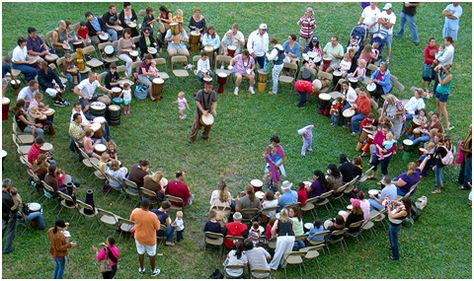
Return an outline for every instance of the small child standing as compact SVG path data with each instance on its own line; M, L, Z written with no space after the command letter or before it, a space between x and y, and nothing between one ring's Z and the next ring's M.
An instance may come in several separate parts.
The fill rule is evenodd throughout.
M357 62L358 66L355 70L355 71L347 75L349 76L346 77L353 77L357 79L359 80L357 81L362 81L365 79L366 71L366 63L364 59L358 59Z
M114 160L118 160L118 158L116 148L116 144L112 140L108 142L107 147L107 152L110 158L110 159Z
M339 122L339 118L341 114L342 110L342 99L343 98L339 97L334 100L331 106L330 112L331 120L331 124L333 127L337 127Z
M186 119L187 116L184 114L184 110L190 108L188 103L185 97L185 93L181 91L181 92L178 93L178 97L176 101L173 102L178 104L179 119L183 120Z
M251 239L254 245L255 246L259 241L260 237L262 234L261 232L259 223L256 221L254 221L250 230L249 231L248 237Z
M132 97L131 93L130 84L128 83L124 83L123 86L122 95L124 107L123 109L124 113L124 115L130 115L130 110Z
M315 126L311 124L306 126L305 127L298 130L298 135L300 135L302 137L303 143L301 150L301 156L305 157L306 151L312 151L312 141L313 137L312 130L314 127Z
M184 239L183 234L184 229L183 212L181 211L177 211L175 220L173 224L176 228L176 232L177 236L176 241L179 242Z

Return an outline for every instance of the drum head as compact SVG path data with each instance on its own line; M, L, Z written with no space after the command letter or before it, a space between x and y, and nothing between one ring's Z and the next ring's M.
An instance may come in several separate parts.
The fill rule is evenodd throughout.
M104 52L108 55L112 55L114 53L114 49L112 45L107 45L106 47L105 45Z
M316 57L317 55L317 53L312 51L308 51L310 52L307 52L308 57L312 59Z
M238 48L236 46L231 45L227 47L229 51L230 50L234 51Z
M327 62L329 61L330 63L331 59L332 58L325 56L323 56L323 60Z
M153 55L157 53L157 49L153 47L148 47L147 49L148 53L152 54Z
M138 25L134 22L130 22L129 24L128 22L128 26L131 28L134 28Z
M347 118L354 116L355 112L355 110L351 108L349 108L343 111L343 116Z
M214 122L214 116L210 113L206 115L202 115L201 118L202 122L206 125L208 126L213 124Z
M261 191L257 191L256 193L255 191L255 196L259 199L263 199L265 195L265 193Z
M361 129L368 134L372 134L373 132L370 130L365 128Z
M418 127L414 129L413 132L416 133L421 133L421 129L422 128Z
M106 106L105 103L101 102L92 102L90 107L95 110L100 110L105 109Z
M99 35L99 38L102 40L108 40L109 36L109 34L107 33L103 33Z
M41 204L34 202L30 202L32 203L28 203L28 208L29 210L34 212L36 211L40 211L41 209Z
M342 76L342 72L338 70L336 70L333 72L333 76L339 77Z
M109 105L108 109L110 110L108 111L120 111L120 106L116 105Z
M45 115L50 116L54 114L55 114L55 110L51 108L49 108L43 112Z
M313 88L318 89L316 90L320 90L322 86L322 82L318 79L316 79L311 83L313 84Z
M373 134L369 134L368 137L369 138L373 140L374 137Z
M191 31L191 36L200 36L200 32L198 31ZM169 25L172 26L175 24L177 25L177 23L173 23Z
M154 83L152 84L163 84L164 82L165 81L161 78L154 78L152 82Z
M129 52L130 57L131 56L135 56L134 57L138 56L139 53L137 52L139 51L133 50Z
M103 124L107 121L106 120L104 117L100 116L99 117L95 117L93 120L93 123L96 123Z
M162 177L162 179L160 181L160 185L162 188L166 187L169 181L164 177Z
M112 87L112 89L111 89L113 93L121 93L122 91L123 90L119 87Z
M304 61L309 61L309 59L310 59L308 54L305 53L303 54L302 55Z
M367 90L370 92L375 90L376 89L376 85L375 83L371 83L367 85Z
M20 84L21 83L20 80L18 80L14 79L16 80L12 80L9 82L13 85Z
M216 74L219 76L217 77L226 78L229 76L227 74L223 72L220 72Z
M321 60L321 58L318 54L317 56L313 58L313 62L315 63L319 63Z
M368 191L369 196L370 195L372 195L376 196L379 192L380 191L376 189L372 189Z
M330 98L337 99L339 97L343 98L345 96L341 93L336 91L332 92L331 92L328 94L332 97Z
M2 148L1 153L1 157L3 158L7 156L9 154L4 150Z
M208 82L212 82L212 77L205 77L204 76L203 81Z
M419 125L421 124L418 118L414 118L412 121L414 124Z
M348 210L352 210L353 208L352 204L350 204L346 206L347 211Z
M305 223L304 226L304 228L310 230L313 226L313 224L311 223Z
M2 100L2 104L5 104L3 105L8 104L10 103L10 99L6 97L3 97Z
M90 127L95 133L97 131L101 128L101 124L99 123L92 123Z
M204 49L204 51L209 53L210 52L214 51L214 48L211 46L205 46Z
M252 179L250 182L250 184L254 187L261 187L263 186L263 182L261 180L257 179Z
M45 142L41 148L40 150L43 151L51 151L53 149L53 145L50 143Z
M408 146L412 146L413 145L413 141L409 139L404 139L403 142L404 145Z
M331 97L330 95L325 93L321 93L320 95L319 93L319 99L323 100L324 101L328 101L332 98Z
M358 79L353 77L349 77L351 78L348 78L348 81L352 83L354 83L358 82Z
M105 152L107 149L105 145L103 144L96 144L94 147L94 149L98 152Z
M45 58L47 61L53 61L59 58L56 54L52 54L50 55L46 55Z

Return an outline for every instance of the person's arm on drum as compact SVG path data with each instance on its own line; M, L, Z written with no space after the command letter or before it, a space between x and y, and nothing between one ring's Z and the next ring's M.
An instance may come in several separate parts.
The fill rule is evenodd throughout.
M197 100L196 105L200 112L204 115L208 115L209 112L205 110L204 109L202 106L200 101L198 101Z
M112 94L112 90L110 90L103 86L99 84L98 87L98 88L107 94Z

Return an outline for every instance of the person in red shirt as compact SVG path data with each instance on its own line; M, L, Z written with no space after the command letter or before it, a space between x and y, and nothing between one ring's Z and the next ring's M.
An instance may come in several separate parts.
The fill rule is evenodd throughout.
M45 141L44 140L42 137L38 137L34 140L36 141L31 145L27 155L27 159L30 164L33 164L36 159L38 158L41 153L41 148L43 145Z
M357 98L354 105L352 107L358 112L351 119L352 133L353 135L357 135L361 134L359 129L360 125L359 123L371 112L371 103L370 99L367 95L366 89L363 87L361 87Z
M239 212L235 212L233 215L233 222L226 224L225 234L227 235L238 236L246 236L246 232L248 228L245 224L241 223L242 218L242 214ZM224 244L226 248L231 249L234 247L234 241L229 239L224 239Z
M434 79L433 64L434 60L435 60L435 56L438 52L438 47L435 42L435 38L431 37L428 42L428 45L425 47L424 52L424 62L422 70L422 79L421 83L420 88L423 89L426 81L427 83L425 90L426 93L429 93L430 84L433 79Z
M311 81L303 80L299 80L295 82L294 87L296 91L300 94L300 98L299 102L297 106L299 107L303 107L306 102L307 98L307 95L310 94L315 93L316 91L315 87L313 87L313 83Z
M172 181L169 182L166 188L165 193L165 194L181 198L183 201L183 207L187 206L192 204L192 195L189 190L189 188L184 182L185 177L186 175L184 171L178 171L176 174L176 180ZM177 206L177 203L171 202L173 205Z
M78 27L77 34L78 40L83 42L85 45L86 46L90 45L91 41L88 34L89 32L89 30L85 22L81 21L80 24L79 29Z
M299 188L297 192L298 198L298 202L300 203L300 207L304 207L308 198L308 195L306 189L306 185L302 182L301 182L298 184Z

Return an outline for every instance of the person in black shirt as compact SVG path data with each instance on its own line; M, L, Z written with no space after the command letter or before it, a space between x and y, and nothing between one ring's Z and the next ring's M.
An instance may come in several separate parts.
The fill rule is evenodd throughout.
M166 226L166 230L158 230L157 233L158 236L166 236L166 241L165 245L168 246L175 246L175 243L173 242L174 228L171 224L171 219L167 211L171 207L171 203L168 201L163 201L160 208L158 209L152 209L151 211L156 214L159 220L161 225L165 225Z
M108 29L112 29L118 32L122 31L124 29L120 26L121 22L118 18L117 12L116 9L116 5L113 4L108 7L108 11L102 16L102 20L107 28Z
M119 76L117 72L117 67L115 63L111 63L109 69L109 70L106 75L105 78L104 84L107 89L112 89L112 87L118 87L120 83L116 82L119 80Z
M16 217L10 215L12 206L15 204L9 192L11 185L11 179L4 178L2 184L2 229L3 237L6 237L4 244L3 254L8 254L12 252L12 243L16 233Z
M349 182L355 177L354 174L355 166L350 162L348 160L345 154L340 154L339 158L340 162L339 170L342 175L343 182L345 183Z
M215 116L216 114L216 108L217 104L216 93L213 89L213 85L211 80L211 82L204 82L204 89L199 90L195 95L197 111L192 128L191 134L189 138L189 144L194 142L201 127L204 127L203 139L208 140L212 125L201 125L201 115L207 115L211 113Z
M221 224L217 219L217 213L215 210L211 210L209 213L209 219L206 223L203 230L204 232L223 233L223 229Z
M403 4L403 8L400 14L400 28L398 32L395 36L395 37L399 38L403 36L405 24L408 22L413 43L417 46L420 44L420 40L417 33L417 28L415 20L416 10L416 8L421 4L418 2L404 2Z

